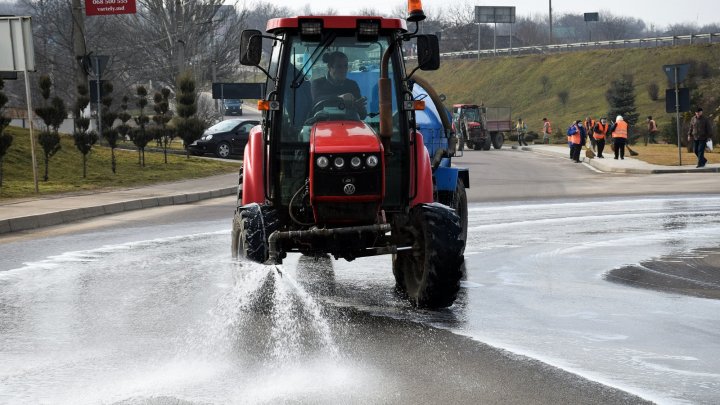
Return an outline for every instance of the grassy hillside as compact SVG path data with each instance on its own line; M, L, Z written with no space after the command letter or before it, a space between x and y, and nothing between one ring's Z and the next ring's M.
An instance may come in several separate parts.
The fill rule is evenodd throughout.
M39 189L41 194L45 194L100 189L111 187L126 187L189 178L193 178L238 171L238 163L229 163L197 158L186 159L184 155L168 155L168 163L164 164L163 153L145 152L146 167L142 168L138 165L138 155L136 151L116 150L117 174L111 172L111 153L109 148L97 146L88 154L87 179L82 177L82 156L74 145L72 136L61 135L62 149L54 156L50 158L49 169L49 182L42 181L44 172L44 158L42 147L36 142L35 148L38 169ZM9 126L5 131L13 136L13 143L3 161L3 184L0 190L0 198L34 196L34 188L31 161L29 130Z
M707 114L717 109L720 95L720 44L703 44L699 45L634 49L606 49L539 55L530 55L460 60L443 60L439 71L420 73L431 82L437 91L446 95L448 105L454 103L484 103L488 106L508 106L513 108L513 118L522 117L530 129L539 132L542 127L542 117L547 116L553 124L554 129L565 129L574 119L583 119L588 115L595 118L606 115L609 108L604 94L612 81L620 78L624 74L633 74L636 91L636 105L642 124L648 114L655 117L661 130L670 123L670 114L665 113L664 91L669 86L662 65L694 62L699 91L703 92L707 105L703 106ZM654 81L660 89L658 101L652 101L648 95L647 86ZM569 101L563 107L557 95L565 89L569 94ZM545 75L549 80L549 87L544 94L541 79Z

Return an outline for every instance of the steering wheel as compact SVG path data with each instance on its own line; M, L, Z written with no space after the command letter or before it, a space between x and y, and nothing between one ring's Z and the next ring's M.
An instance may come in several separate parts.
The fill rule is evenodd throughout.
M329 98L321 100L313 105L310 115L314 115L318 112L322 111L325 107L334 107L343 110L346 108L345 102L341 98L337 97L332 97L334 98Z
M313 125L315 122L339 118L337 113L333 114L323 110L327 107L333 107L339 109L344 116L343 118L347 118L354 114L354 115L358 115L352 104L346 104L343 99L337 97L333 98L325 99L314 104L310 111L309 118L305 121L304 125Z

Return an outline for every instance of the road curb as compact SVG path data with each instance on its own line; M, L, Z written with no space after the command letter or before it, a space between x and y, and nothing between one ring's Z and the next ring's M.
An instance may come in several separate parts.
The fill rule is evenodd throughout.
M181 205L209 199L237 194L237 186L207 191L138 199L87 207L64 210L54 212L0 220L0 234L16 232L57 225L73 222L94 217L113 214L141 209L172 205Z

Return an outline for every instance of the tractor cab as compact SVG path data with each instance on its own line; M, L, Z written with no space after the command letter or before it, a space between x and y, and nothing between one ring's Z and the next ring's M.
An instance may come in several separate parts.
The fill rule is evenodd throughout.
M269 61L267 88L272 89L259 105L265 115L263 137L266 142L266 184L262 199L266 198L279 206L289 206L298 222L328 225L343 223L374 223L382 208L387 212L401 210L415 194L410 174L412 133L415 105L405 73L402 47L407 28L404 20L376 17L312 17L275 18L269 21L268 30L275 42ZM263 38L259 31L245 31L242 49L252 53L252 42ZM385 69L386 109L381 112L380 87L382 65ZM436 38L434 52L426 49L420 50L438 60ZM301 197L308 198L312 210L301 206Z

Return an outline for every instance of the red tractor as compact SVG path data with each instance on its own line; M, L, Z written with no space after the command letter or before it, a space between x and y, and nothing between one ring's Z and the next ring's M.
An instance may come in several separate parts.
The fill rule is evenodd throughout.
M312 16L271 19L267 25L267 35L255 30L244 30L241 41L241 64L260 68L267 77L264 96L257 104L263 113L262 124L252 129L245 152L232 231L232 254L262 263L279 264L289 251L314 256L330 255L348 260L366 256L391 254L397 290L417 306L434 308L450 306L456 298L461 277L465 243L460 220L454 209L435 202L431 160L423 142L423 135L416 130L415 111L423 108L424 101L413 99L413 75L417 69L432 70L440 67L437 36L417 34L420 22L425 17L418 0L411 0L408 21L415 24L415 32L408 32L406 20L367 16ZM417 57L414 69L407 71L402 44L412 40L416 41ZM265 68L260 67L263 37L272 40L273 47Z
M471 149L478 150L490 150L491 146L497 149L501 149L504 142L505 133L511 132L512 126L511 113L511 109L507 107L490 107L480 106L473 104L453 104L453 127L460 137L461 150L465 144Z

